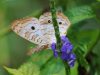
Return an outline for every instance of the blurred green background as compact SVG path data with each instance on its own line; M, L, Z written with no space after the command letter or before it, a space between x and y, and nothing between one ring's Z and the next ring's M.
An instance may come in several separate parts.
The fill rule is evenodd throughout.
M11 75L2 67L5 66L12 68L18 68L22 65L24 66L23 64L28 61L28 62L32 61L33 64L21 70L23 70L23 71L31 68L31 72L34 72L34 73L29 74L30 72L26 74L27 73L23 74L17 73L19 74L13 74L18 72L12 71L15 72L11 74L18 75L64 75L65 73L64 67L61 61L52 57L53 56L52 51L48 50L45 50L37 54L35 54L31 57L28 57L26 54L27 52L30 48L35 46L35 45L31 43L17 35L13 32L10 29L11 24L14 20L22 18L29 16L37 17L38 18L42 13L47 11L50 10L49 7L49 0L0 0L0 75ZM76 63L75 67L71 69L71 75L100 75L100 53L99 55L100 51L100 0L55 0L56 4L57 10L62 10L62 11L70 20L72 24L71 28L69 29L68 34L69 38L73 44L75 48L83 50L84 56L87 60L89 64L89 69L87 69L87 70L82 67L76 61Z

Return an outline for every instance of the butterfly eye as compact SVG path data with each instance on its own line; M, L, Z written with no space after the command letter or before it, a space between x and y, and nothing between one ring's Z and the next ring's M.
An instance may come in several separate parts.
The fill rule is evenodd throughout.
M33 30L35 30L35 27L33 26L30 28Z
M59 24L62 24L62 22L59 22Z
M48 20L48 23L51 23L51 20Z

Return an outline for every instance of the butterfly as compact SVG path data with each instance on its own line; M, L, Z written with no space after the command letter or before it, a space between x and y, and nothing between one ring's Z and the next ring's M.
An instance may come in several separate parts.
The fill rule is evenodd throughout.
M51 13L49 12L47 12L45 13L38 18L40 19L33 17L31 17L17 20L12 23L11 28L15 33L27 40L37 45L35 48L31 49L28 53L30 55L35 52L37 52L44 49L49 48L50 48L50 45L54 42L56 42L55 31L53 26L52 17ZM56 12L58 25L59 25L60 36L65 36L67 31L70 26L70 22L68 18L61 12Z

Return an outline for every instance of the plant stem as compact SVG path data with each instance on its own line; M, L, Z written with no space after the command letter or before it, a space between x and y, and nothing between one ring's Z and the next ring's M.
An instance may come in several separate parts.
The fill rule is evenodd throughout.
M55 5L54 0L50 0L50 5L52 17L53 24L55 32L56 39L57 43L57 50L60 50L62 43L61 45L61 40L60 35L59 28L56 18L57 18L56 13Z
M57 18L56 14L56 10L54 0L50 0L50 7L52 16L52 20L55 32L56 42L57 40L57 50L59 50L59 55L61 55L61 52L60 54L62 45L61 41L59 28L56 18ZM66 64L68 63L64 61L64 60L62 60L64 64L66 73L66 75L70 75L70 68L68 64Z
M66 75L70 75L70 68L68 64L68 63L63 60L64 65L65 67Z

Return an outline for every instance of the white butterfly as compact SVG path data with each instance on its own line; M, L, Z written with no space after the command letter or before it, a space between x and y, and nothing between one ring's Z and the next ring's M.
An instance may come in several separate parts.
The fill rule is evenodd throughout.
M56 43L55 33L52 21L52 17L50 12L48 12L44 13L43 15L41 15L39 19L32 17L33 18L28 18L17 20L12 23L12 27L11 27L13 31L22 37L31 42L37 44L37 47L31 50L30 50L29 54L32 54L33 52L41 50L46 48L50 48L50 45L54 42ZM59 26L60 36L66 35L66 33L70 25L70 21L68 19L63 13L59 12L56 13L57 17L57 21Z

